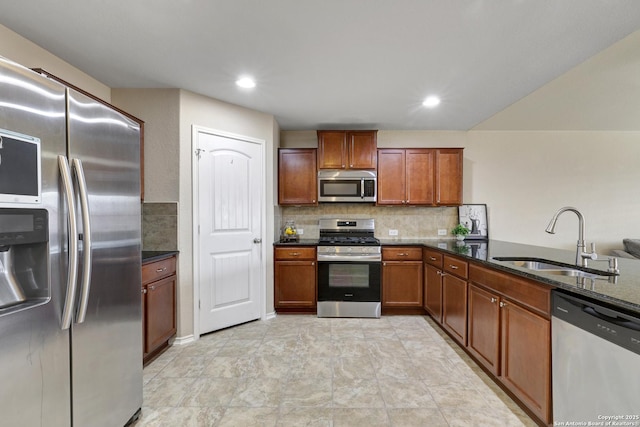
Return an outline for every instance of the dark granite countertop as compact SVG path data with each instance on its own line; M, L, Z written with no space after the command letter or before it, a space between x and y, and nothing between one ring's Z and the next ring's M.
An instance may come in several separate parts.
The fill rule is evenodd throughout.
M290 241L284 242L280 241L274 243L274 246L317 246L318 244L318 239L300 239L297 241Z
M611 305L636 315L640 315L640 260L618 258L620 274L614 281L603 278L594 279L555 275L541 271L536 271L517 266L507 261L496 261L493 257L521 257L540 258L575 265L575 251L558 249L494 240L466 240L461 242L451 239L380 239L382 245L420 246L433 248L513 274L538 281L559 289ZM589 268L606 272L608 256L600 255L600 261L589 260ZM317 245L317 240L310 239L287 243L275 243L275 246L308 245Z
M178 251L142 251L142 261L143 263L155 261L175 255L179 253Z
M519 257L540 258L570 264L575 264L575 251L558 249L522 244L493 240L484 241L478 240L467 240L460 242L450 239L443 240L431 239L381 239L382 245L418 245L434 248L513 274L532 279L569 292L590 298L593 300L605 303L638 315L640 314L640 261L618 258L620 274L615 278L615 282L611 281L606 278L591 279L557 275L516 266L508 261L498 261L493 257ZM606 272L608 265L608 256L601 255L598 261L589 260L589 268Z

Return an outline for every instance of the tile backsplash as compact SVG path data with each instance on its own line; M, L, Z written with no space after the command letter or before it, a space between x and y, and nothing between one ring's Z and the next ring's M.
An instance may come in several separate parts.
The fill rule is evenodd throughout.
M178 202L145 202L142 206L142 230L143 250L150 251L177 250L178 226Z
M303 229L304 233L301 237L307 239L315 239L319 236L318 223L319 218L342 218L346 219L361 218L375 218L375 235L379 238L440 238L444 236L438 236L438 229L447 229L447 237L451 237L450 231L458 222L458 207L416 207L396 206L390 207L355 203L353 204L321 204L316 207L283 207L279 218L278 231L288 221L295 221L297 229ZM398 230L398 236L389 236L389 230Z

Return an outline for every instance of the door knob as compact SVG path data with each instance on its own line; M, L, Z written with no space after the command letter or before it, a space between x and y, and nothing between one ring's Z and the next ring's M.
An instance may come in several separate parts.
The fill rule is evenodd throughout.
M254 238L253 241L253 243L258 244L262 242L262 239L260 238Z

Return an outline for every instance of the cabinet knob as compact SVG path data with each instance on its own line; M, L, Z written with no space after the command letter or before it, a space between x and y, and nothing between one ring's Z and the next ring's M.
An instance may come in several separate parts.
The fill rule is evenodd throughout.
M499 305L501 308L506 306L507 304L504 302L500 302Z
M142 294L146 294L147 293L147 289L142 289L141 292Z
M312 262L311 265L314 266L315 266L315 262Z
M155 286L151 286L149 289L152 291L155 290Z
M497 299L493 297L491 299L491 303L493 303L497 302Z

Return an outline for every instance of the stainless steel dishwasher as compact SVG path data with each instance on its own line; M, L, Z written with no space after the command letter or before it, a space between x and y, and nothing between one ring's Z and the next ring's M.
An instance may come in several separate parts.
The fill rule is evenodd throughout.
M617 425L640 426L640 318L576 296L554 291L552 298L552 357L554 425Z

